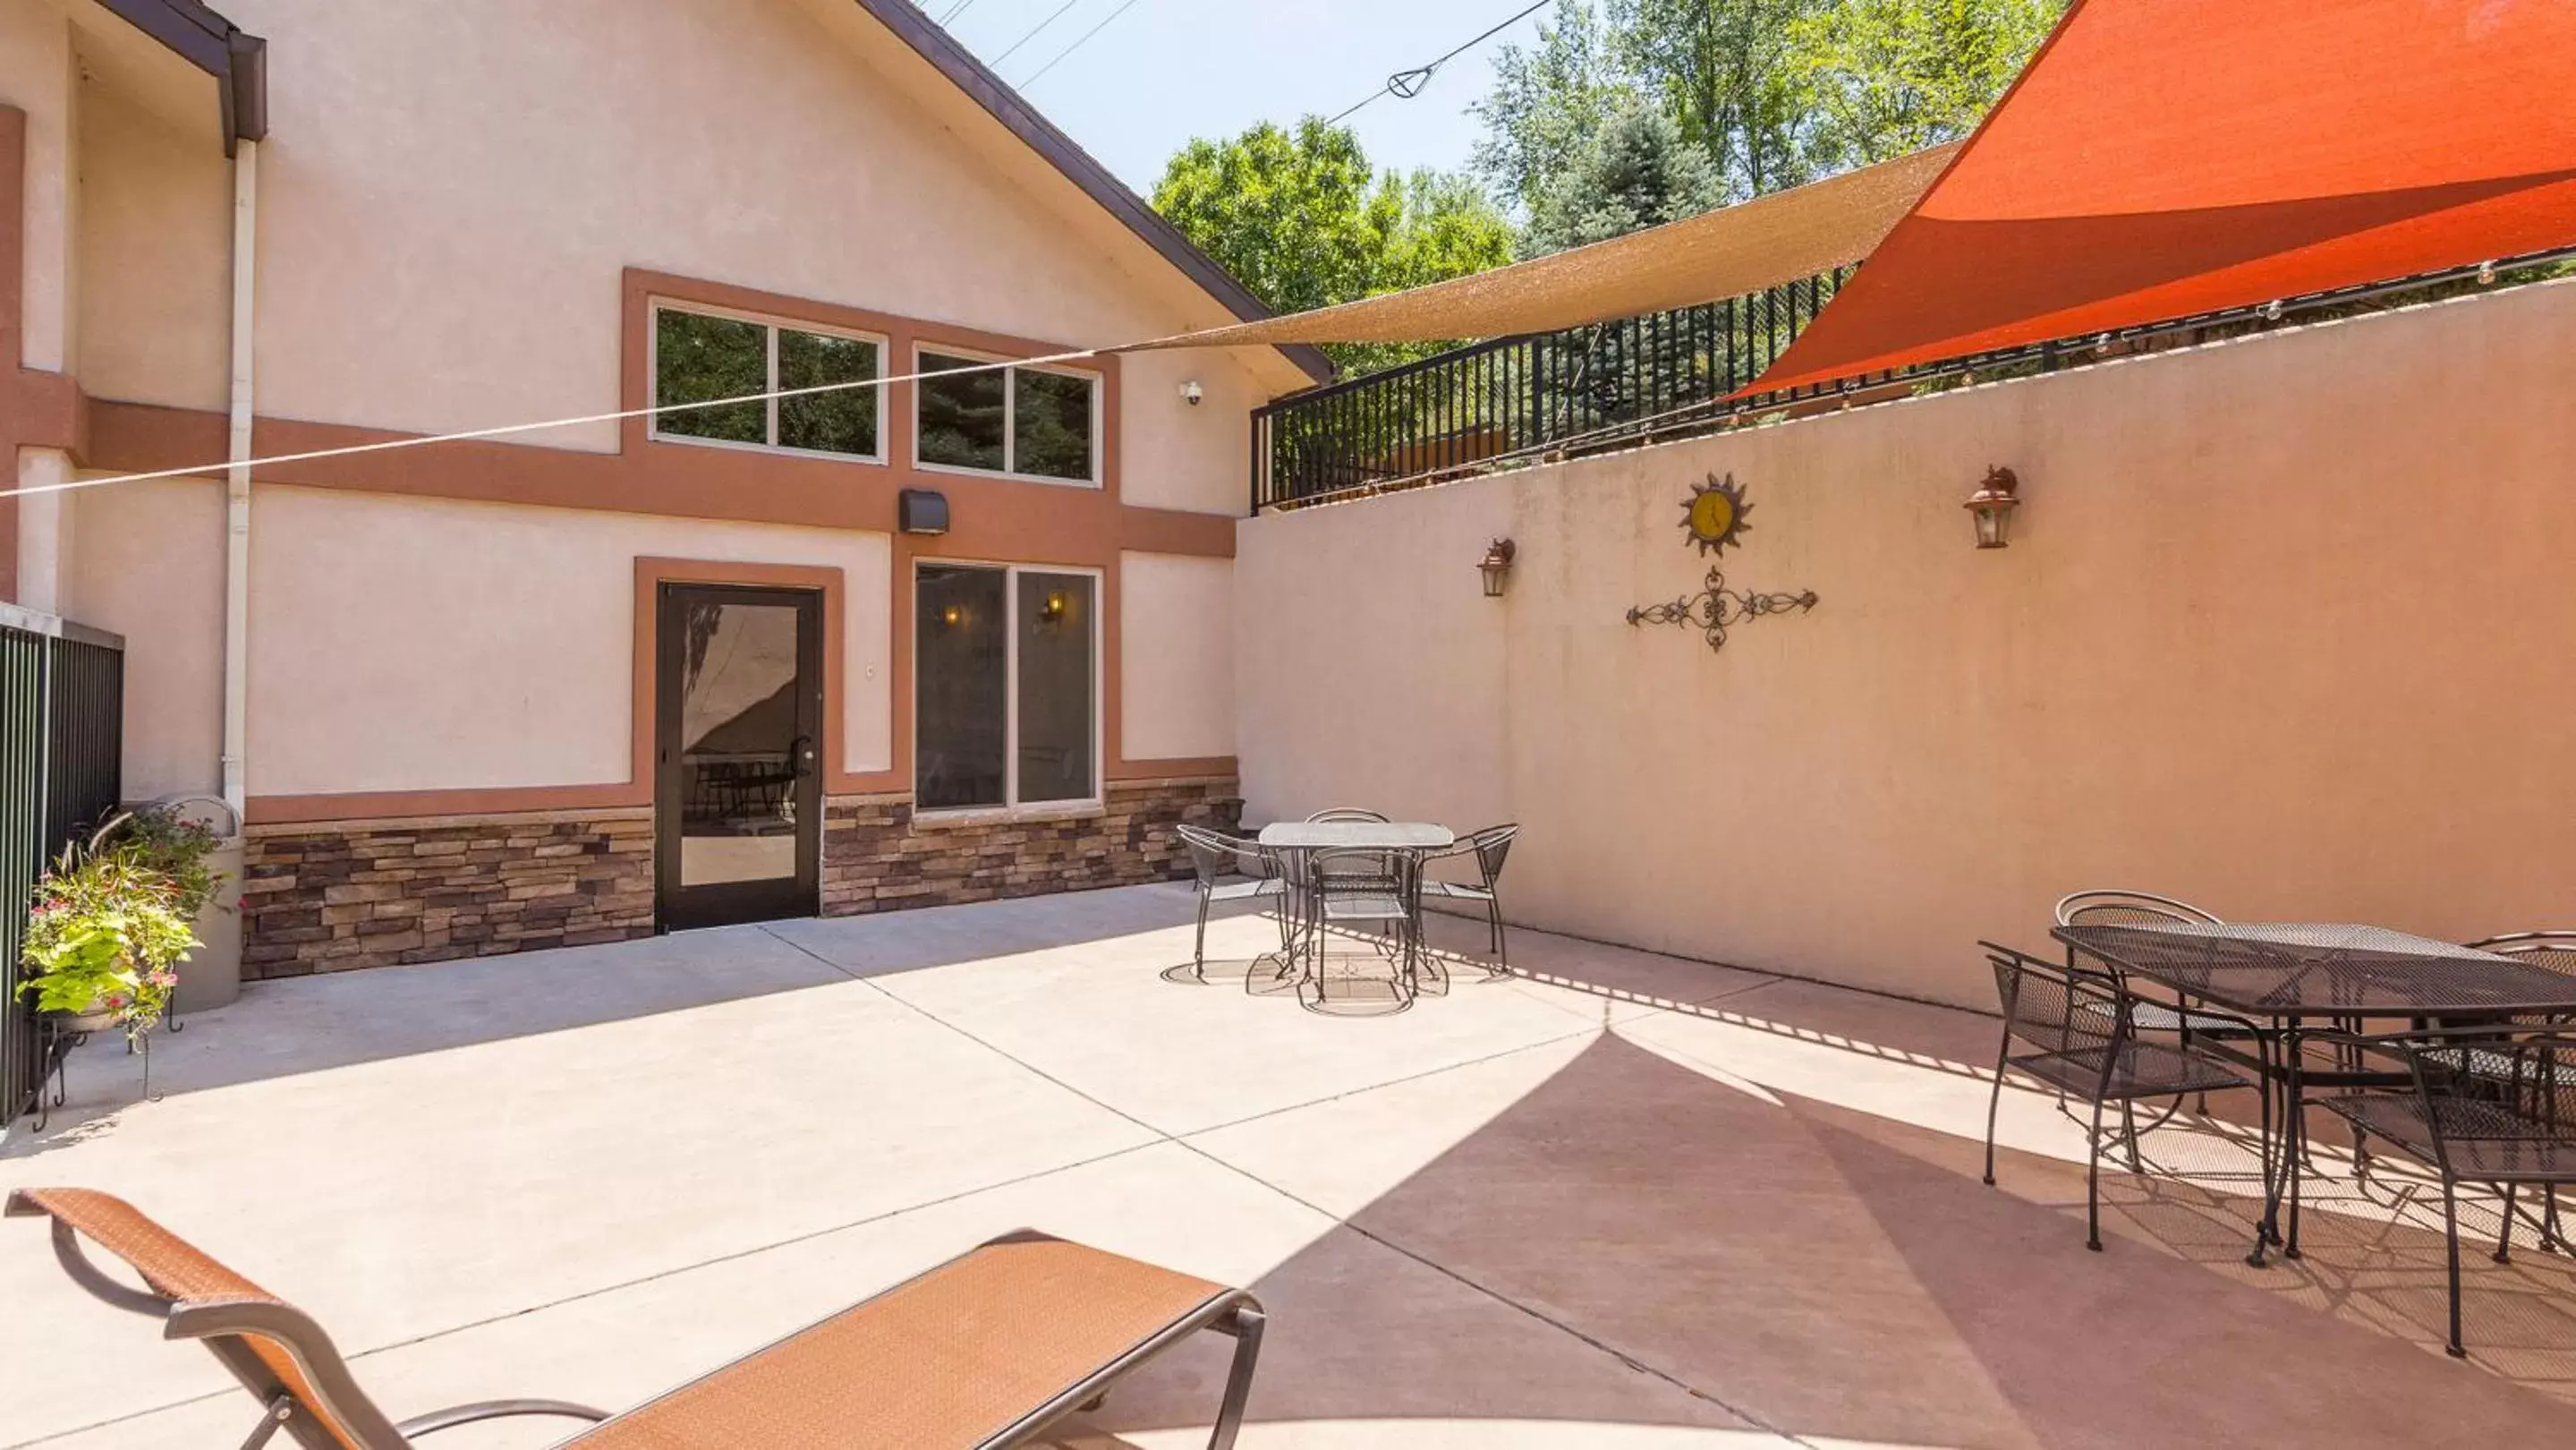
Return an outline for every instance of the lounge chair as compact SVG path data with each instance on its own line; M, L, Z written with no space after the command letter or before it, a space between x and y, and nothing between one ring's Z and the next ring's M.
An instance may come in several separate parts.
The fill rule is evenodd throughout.
M176 1237L120 1199L92 1190L56 1188L12 1192L6 1215L51 1217L56 1255L76 1283L109 1305L164 1320L164 1338L200 1340L265 1408L243 1450L258 1450L281 1432L303 1450L410 1450L418 1438L458 1426L514 1416L556 1416L596 1422L559 1444L584 1450L995 1450L1029 1444L1064 1416L1095 1403L1119 1378L1201 1329L1234 1337L1233 1363L1209 1447L1229 1450L1237 1437L1265 1320L1252 1295L1027 1230L997 1239L617 1416L561 1401L505 1400L470 1404L394 1422L360 1390L333 1344L314 1321ZM126 1262L149 1289L134 1289L99 1269L81 1250L83 1237Z

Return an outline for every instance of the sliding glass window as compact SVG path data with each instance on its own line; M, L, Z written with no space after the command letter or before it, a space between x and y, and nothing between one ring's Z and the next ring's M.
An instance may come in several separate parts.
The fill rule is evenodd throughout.
M1099 798L1099 577L1086 572L924 563L916 571L915 724L916 808L928 811L1090 802Z
M884 350L881 338L657 303L654 307L653 358L654 398L653 437L741 445L882 462L879 387ZM767 397L777 392L796 392L794 397ZM758 402L718 401L750 397Z

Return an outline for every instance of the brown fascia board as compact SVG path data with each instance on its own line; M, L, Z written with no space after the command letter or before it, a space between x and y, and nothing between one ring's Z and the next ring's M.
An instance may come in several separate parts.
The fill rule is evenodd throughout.
M260 141L266 137L265 42L195 0L99 0L103 7L216 79L227 155L232 155L238 140Z
M1244 322L1263 320L1275 314L1219 263L1209 257L925 14L912 0L855 0L862 7L1134 233ZM1328 357L1310 344L1288 344L1276 349L1319 384L1333 382L1337 371Z

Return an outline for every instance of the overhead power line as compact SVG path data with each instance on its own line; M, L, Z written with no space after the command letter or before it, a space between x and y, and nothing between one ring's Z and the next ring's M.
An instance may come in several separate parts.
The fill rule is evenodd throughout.
M1449 61L1545 8L1551 0L1538 0L1519 12L1426 64L1390 75L1381 87L1329 120L1327 125L1336 125L1367 105L1388 94L1407 99L1420 94L1439 70Z
M974 4L977 0L958 0L958 3L952 6L937 18L937 23L944 28Z
M1066 0L1064 3L988 62L988 66L997 67L1010 56L1078 4L1081 0Z
M1019 89L1025 90L1133 6L1138 0L1125 0L1121 4L1046 63L1019 83Z

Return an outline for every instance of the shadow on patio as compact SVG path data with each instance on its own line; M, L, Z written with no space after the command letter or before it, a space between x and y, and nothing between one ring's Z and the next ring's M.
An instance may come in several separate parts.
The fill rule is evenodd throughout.
M2296 1426L2302 1444L2502 1443L2576 1435L2576 1410L2529 1391L2566 1391L2576 1278L2566 1261L2535 1254L2511 1271L2475 1261L2470 1331L2479 1374L2443 1360L2439 1228L2313 1212L2305 1264L2256 1271L2240 1263L2254 1214L2246 1201L2185 1184L2117 1177L2110 1252L2081 1248L2082 1165L2012 1153L1998 1192L1979 1183L1979 1142L1889 1116L1725 1083L1616 1034L1601 1036L1543 1084L1254 1285L1275 1314L1254 1416L1262 1424L1418 1420L1686 1425L1885 1445L2068 1445L2236 1442L2253 1426ZM1194 1422L1222 1368L1212 1353L1136 1382L1099 1417L1123 1435ZM1591 1380L1523 1356L1545 1325L1594 1349ZM1428 1273L1474 1290L1472 1311L1436 1311L1408 1286ZM1810 1043L1831 1024L1764 1023Z

